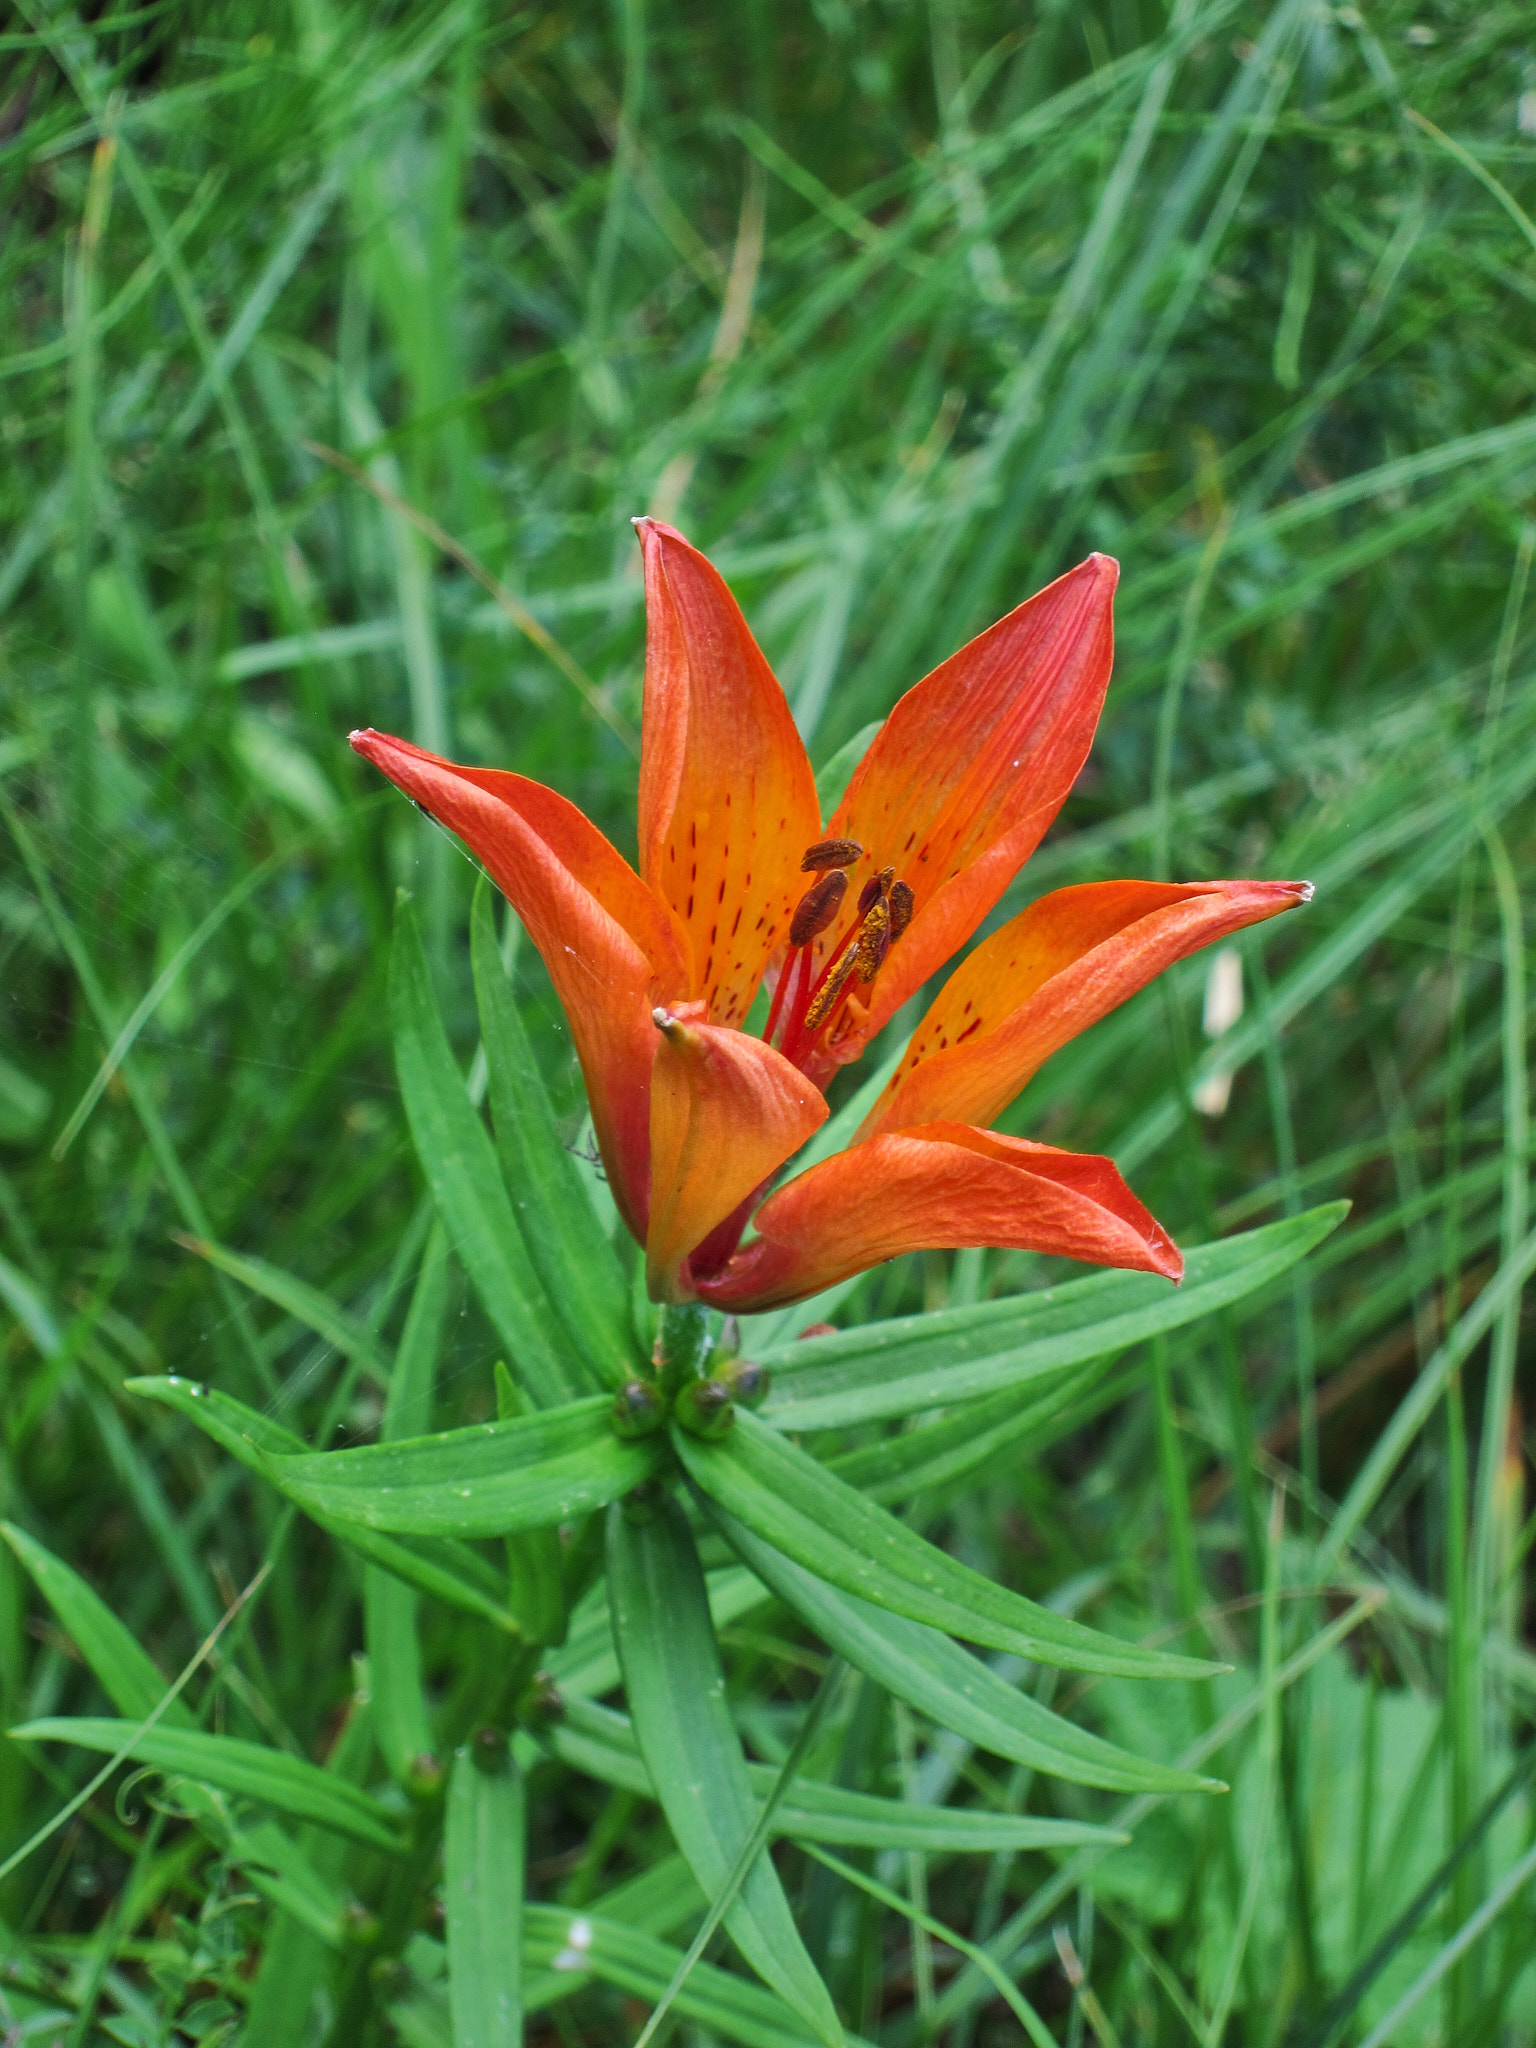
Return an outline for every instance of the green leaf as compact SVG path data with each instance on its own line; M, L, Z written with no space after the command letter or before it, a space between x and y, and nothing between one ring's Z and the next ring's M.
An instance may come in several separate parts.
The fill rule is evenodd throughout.
M439 1223L430 1231L389 1381L381 1434L387 1440L400 1440L429 1433L432 1427L438 1361L448 1303L450 1264L444 1231Z
M522 2038L521 1985L525 1831L522 1779L510 1755L496 1771L485 1769L463 1748L454 1759L448 1794L444 1842L444 1900L446 1909L450 2007L454 2048L518 2048Z
M253 1800L386 1851L401 1852L403 1845L392 1815L378 1800L303 1759L262 1744L195 1730L173 1729L160 1725L145 1729L130 1720L59 1717L31 1721L8 1731L13 1740L60 1741L107 1754L119 1753L171 1775L185 1776L236 1796Z
M958 1406L934 1419L902 1429L825 1460L826 1468L872 1500L887 1503L908 1499L926 1489L953 1485L1008 1446L1023 1443L1097 1390L1102 1398L1112 1398L1125 1382L1139 1375L1124 1367L1123 1355L1115 1355L1050 1382L1032 1398L1022 1400L1014 1390Z
M989 1853L1116 1843L1127 1838L1085 1824L992 1812L982 1808L949 1808L885 1798L798 1777L773 1815L773 1834L831 1844L942 1853ZM554 1748L566 1762L595 1778L652 1799L656 1796L628 1718L585 1700L571 1699L551 1735ZM748 1763L748 1775L755 1797L766 1798L778 1778L774 1767Z
M458 1609L476 1615L504 1631L516 1634L516 1625L507 1609L505 1584L486 1561L466 1545L447 1538L404 1540L314 1514L317 1524L369 1562ZM126 1389L187 1416L247 1468L273 1484L278 1483L268 1455L308 1451L303 1439L233 1398L178 1376L135 1378L125 1382Z
M135 1724L160 1709L158 1726L168 1729L195 1728L192 1712L180 1696L161 1707L169 1684L140 1644L84 1580L14 1524L3 1523L0 1529L119 1713ZM340 1896L315 1872L300 1848L276 1823L267 1820L249 1828L232 1828L223 1805L211 1798L205 1807L194 1803L191 1817L202 1832L218 1842L233 1861L247 1867L253 1883L332 1946L340 1946L345 1939L344 1904Z
M33 1580L116 1709L125 1716L142 1720L157 1709L169 1689L169 1683L129 1630L81 1577L12 1522L0 1523L0 1531ZM195 1726L194 1716L180 1696L168 1703L160 1717L162 1727Z
M593 1911L533 1904L525 1910L524 1959L527 1968L586 1974L652 2005L665 1993L683 1956L669 1943ZM747 1980L702 1961L695 1965L675 1999L676 2012L706 2029L753 2048L805 2048L805 2043L825 2038L818 2028L808 2028L780 1999ZM849 2035L849 2048L864 2048L856 2036Z
M1177 1288L1155 1275L1111 1271L1023 1297L888 1321L774 1347L757 1354L775 1378L764 1414L786 1432L835 1428L914 1413L1018 1387L1121 1350L1221 1309L1275 1280L1339 1225L1349 1204L1336 1202L1190 1252L1184 1280Z
M317 1872L301 1847L273 1820L247 1828L223 1831L221 1838L229 1861L241 1867L253 1887L333 1949L344 1950L351 1944L346 1903L341 1894Z
M566 1642L543 1659L544 1667L561 1693L576 1697L597 1697L616 1689L622 1681L613 1637L607 1585L599 1582L575 1612ZM734 1565L708 1574L707 1585L712 1623L717 1631L764 1604L769 1596L752 1571Z
M419 1596L416 1588L375 1564L364 1570L364 1623L375 1731L381 1755L394 1780L410 1789L435 1746L423 1682L418 1627ZM381 1425L382 1440L391 1441L429 1430L433 1413L437 1364L447 1300L448 1256L440 1224L431 1231L407 1315Z
M369 1331L347 1314L330 1296L263 1260L241 1255L207 1239L176 1233L176 1241L285 1312L369 1372L380 1386L387 1388L392 1377L390 1363Z
M470 1102L439 1016L410 900L402 897L397 912L390 972L390 996L396 1068L415 1147L454 1252L462 1262L520 1380L540 1407L552 1408L570 1399L573 1388L550 1335L552 1317L526 1265L522 1242L488 1134Z
M327 1453L269 1456L263 1462L285 1494L312 1513L380 1530L467 1538L548 1526L590 1512L636 1487L654 1472L665 1452L659 1439L622 1442L611 1428L611 1397L602 1394L522 1418L467 1427L409 1441Z
M495 938L488 883L483 876L476 889L471 924L473 972L487 1067L489 1099L503 1175L529 1259L548 1299L553 1323L580 1374L588 1369L601 1381L620 1386L638 1365L631 1327L627 1281L611 1245L599 1227L574 1162L560 1138Z
M809 1571L864 1600L956 1636L1059 1667L1147 1678L1195 1678L1214 1674L1219 1666L1118 1641L1002 1588L930 1543L840 1480L748 1411L737 1408L734 1425L720 1441L704 1442L675 1427L670 1434L685 1468L703 1493L759 1536Z
M423 1685L417 1625L417 1590L377 1566L367 1565L364 1572L364 1633L378 1747L391 1776L397 1783L409 1786L424 1758L431 1757L434 1745Z
M674 1837L708 1898L720 1893L756 1823L757 1807L725 1697L724 1679L697 1552L680 1505L672 1498L638 1521L616 1502L608 1511L608 1574L615 1633L635 1734ZM831 2000L801 1940L773 1865L765 1852L750 1870L724 1916L727 1930L750 1965L825 2041L840 2043L842 2036Z
M921 1713L986 1750L1063 1780L1115 1790L1175 1792L1219 1789L1213 1780L1134 1756L1047 1709L941 1632L894 1615L830 1586L714 1508L712 1515L753 1570L832 1649Z

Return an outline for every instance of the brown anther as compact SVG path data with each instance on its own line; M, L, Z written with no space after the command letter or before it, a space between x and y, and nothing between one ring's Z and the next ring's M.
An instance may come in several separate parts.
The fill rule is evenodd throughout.
M849 946L825 980L807 1008L804 1019L804 1029L815 1033L830 1015L857 962L857 949Z
M888 896L891 918L890 939L893 944L901 937L911 921L915 906L913 891L905 881L895 880L891 885Z
M828 927L836 916L847 889L847 875L840 869L835 868L821 875L802 899L793 913L789 931L789 945L794 948L804 947Z
M827 839L813 844L805 852L800 863L802 872L817 872L830 869L842 869L850 866L862 856L863 848L859 843L850 839Z
M858 903L858 915L862 919L874 902L888 894L895 871L889 866L867 880L862 889Z
M888 902L882 897L871 905L865 917L854 953L854 959L860 982L866 984L872 982L884 961L890 945L891 912Z

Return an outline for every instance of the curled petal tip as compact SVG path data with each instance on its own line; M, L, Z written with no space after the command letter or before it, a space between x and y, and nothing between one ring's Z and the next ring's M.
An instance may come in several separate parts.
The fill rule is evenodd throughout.
M633 517L632 522L643 547L655 537L681 542L685 546L690 545L685 536L675 527L650 515L646 514Z
M1095 551L1088 556L1082 566L1086 568L1092 568L1100 578L1107 580L1112 588L1118 581L1121 568L1117 559L1101 552Z
M1295 885L1298 904L1304 905L1312 902L1315 895L1315 887L1309 880Z

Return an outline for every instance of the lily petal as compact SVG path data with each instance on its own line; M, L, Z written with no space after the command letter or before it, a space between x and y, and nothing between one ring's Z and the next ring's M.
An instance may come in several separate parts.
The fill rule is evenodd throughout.
M1112 604L1119 565L1097 553L1020 606L933 671L899 701L859 766L827 832L862 844L866 859L850 871L850 907L867 877L889 864L914 892L914 916L872 988L869 1011L847 1052L853 1054L972 933L1051 825L1087 757L1107 689L1113 658ZM851 921L845 917L822 941L822 959L845 937Z
M956 969L919 1026L901 1066L862 1128L863 1137L940 1118L990 1124L1052 1053L1138 991L1173 962L1232 933L1309 900L1312 887L1306 883L1235 880L1190 884L1120 881L1066 888L1045 896L990 936Z
M818 1090L775 1049L734 1029L684 1021L658 1007L653 1022L659 1037L652 1073L650 1105L651 1196L646 1274L653 1299L682 1299L692 1292L679 1278L684 1258L738 1207L825 1121L829 1108Z
M1183 1258L1161 1228L1129 1191L1110 1159L1066 1151L950 1122L935 1122L876 1137L810 1169L771 1196L756 1213L757 1238L741 1249L716 1278L698 1282L697 1293L721 1308L757 1311L801 1300L879 1261L917 1249L989 1246L1036 1250L1099 1264L1181 1277Z
M643 1240L646 1225L649 1140L648 1087L657 1038L649 1013L656 1000L680 992L685 976L682 951L668 915L619 853L576 807L546 787L510 772L463 768L389 735L366 730L351 735L351 744L437 820L467 842L513 905L543 959L570 1023L588 1094L597 1139L618 1207L628 1227Z
M804 850L823 835L813 773L783 693L726 584L710 563L670 527L645 518L636 522L644 552L647 632L639 820L640 874L686 925L694 954L689 995L705 1000L712 1022L741 1024L773 952L784 943L793 911L807 885L799 866Z

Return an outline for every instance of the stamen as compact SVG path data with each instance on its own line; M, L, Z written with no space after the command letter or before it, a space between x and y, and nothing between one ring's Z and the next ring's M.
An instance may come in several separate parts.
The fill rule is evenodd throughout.
M803 1029L812 1034L824 1023L834 1007L857 963L859 948L855 945L845 949L825 978L806 1009L803 1021Z
M905 881L894 880L889 891L890 919L890 939L893 944L900 938L910 923L914 912L915 902L913 891Z
M802 872L817 872L830 869L844 869L862 857L863 849L859 843L849 839L827 839L813 844L805 852L800 863Z
M792 951L786 956L772 1000L762 1040L771 1045L787 998L796 991L789 1005L789 1015L793 1020L796 1004L800 999L808 982L812 956L807 950ZM786 1031L786 1045L794 1029L792 1022Z
M891 938L891 914L889 905L883 897L872 904L865 918L854 954L854 961L860 982L866 985L873 981L888 952Z
M876 900L885 896L891 888L895 869L886 866L864 884L858 903L858 914L862 919Z
M806 946L832 923L840 907L847 888L847 876L841 869L833 868L821 876L801 900L792 917L789 933L789 945L794 948Z

